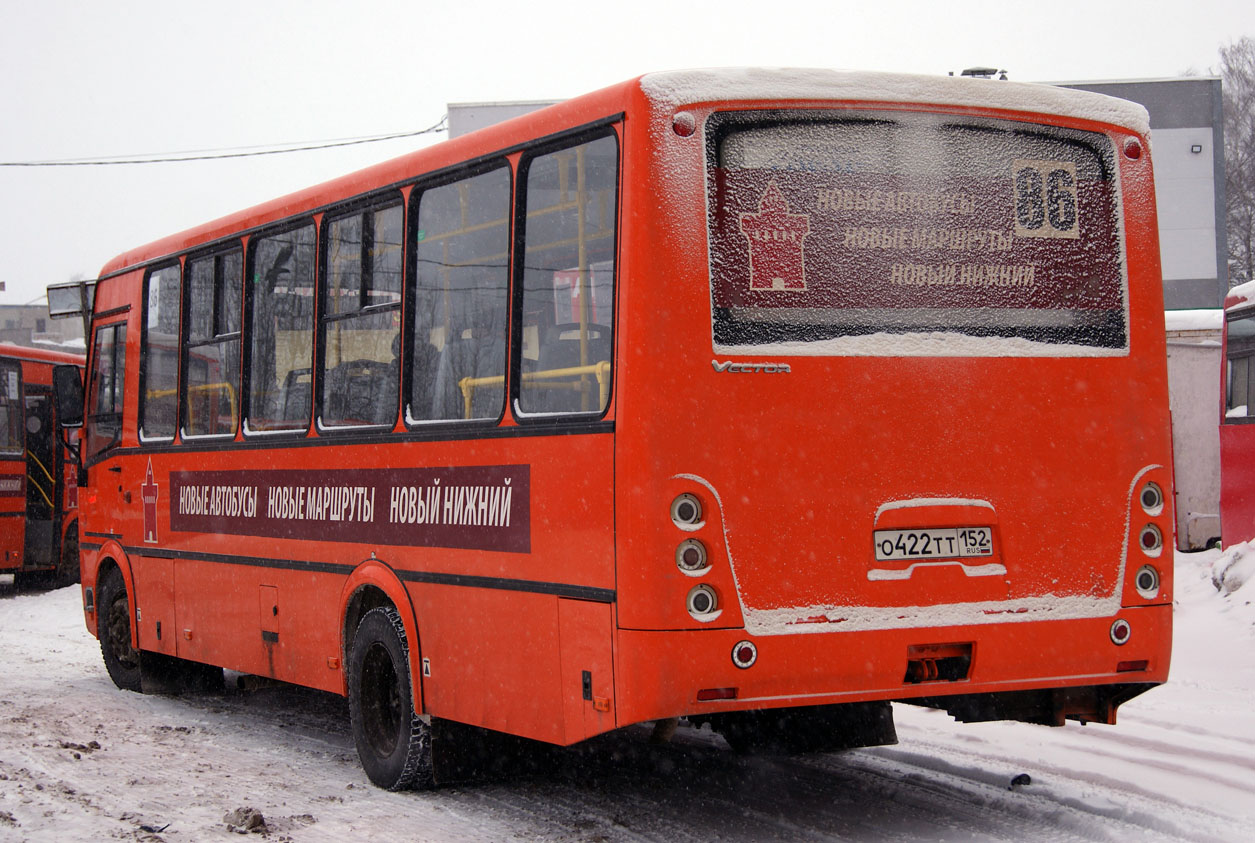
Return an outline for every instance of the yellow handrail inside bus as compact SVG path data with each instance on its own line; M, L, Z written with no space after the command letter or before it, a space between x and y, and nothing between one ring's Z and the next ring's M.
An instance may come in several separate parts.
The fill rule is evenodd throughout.
M28 462L34 462L43 473L49 482L55 484L55 480L54 479L48 470L36 456L29 450L26 450L26 454Z
M230 383L224 382L197 385L188 387L189 396L193 394L213 391L226 392L231 417L233 422L238 418L236 408L236 399L234 387ZM164 389L162 390L149 390L146 394L146 400L152 400L177 394L177 389ZM188 413L189 417L188 422L194 415L189 401Z
M552 379L591 375L597 378L599 389L599 403L597 410L605 407L608 398L609 380L611 366L610 361L600 361L594 364L522 373L522 381L547 389L566 389L579 392L584 386L579 382L560 382ZM481 377L465 377L458 381L464 400L464 418L468 419L472 418L472 399L476 387L504 385L504 375Z
M45 501L49 507L53 506L52 502L47 494L40 485L36 478L28 472L27 476L34 488L39 491L40 495Z

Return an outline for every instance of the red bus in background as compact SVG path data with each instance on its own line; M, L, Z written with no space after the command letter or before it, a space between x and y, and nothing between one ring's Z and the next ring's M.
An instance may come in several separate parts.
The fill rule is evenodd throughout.
M0 343L0 576L22 585L44 580L63 586L78 582L77 462L61 440L52 393L52 370L57 365L73 366L82 372L84 355Z
M1227 546L1255 538L1255 425L1255 413L1252 409L1252 399L1255 395L1255 284L1247 283L1231 289L1226 296L1223 340L1224 367L1221 374L1220 475L1221 480L1220 513L1222 546Z
M96 287L85 400L83 538L84 615L116 684L137 691L229 668L348 695L356 746L370 780L383 787L429 786L441 778L442 724L460 723L564 746L633 723L709 723L736 747L834 748L894 742L891 700L937 706L964 720L1114 722L1118 705L1167 679L1171 640L1171 462L1163 313L1147 116L1142 107L1090 93L997 81L751 69L647 75L432 147L127 252L105 266Z

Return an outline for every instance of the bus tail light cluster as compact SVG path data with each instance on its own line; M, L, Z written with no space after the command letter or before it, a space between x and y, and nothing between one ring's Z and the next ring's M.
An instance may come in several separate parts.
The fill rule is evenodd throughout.
M709 552L705 543L697 536L689 536L680 541L676 547L674 560L678 569L688 577L697 578L705 577L712 569ZM670 517L674 526L685 533L696 533L706 525L702 500L692 493L682 493L674 498L670 506ZM703 582L693 586L687 591L685 608L693 619L702 623L712 622L722 614L719 594L713 586Z
M1122 618L1118 618L1111 625L1109 633L1111 641L1120 647L1125 644L1130 640L1132 633L1131 626L1128 621Z
M1128 570L1133 572L1132 590L1143 600L1153 600L1162 596L1163 578L1157 563L1148 560L1157 560L1164 554L1172 528L1170 521L1171 515L1164 486L1155 480L1143 478L1135 488L1131 510L1133 530L1131 541L1136 543L1137 550L1130 548L1129 566ZM1123 640L1116 641L1117 637L1113 629L1112 640L1121 645ZM1140 566L1137 559L1139 552L1142 558ZM1133 597L1131 591L1126 597Z

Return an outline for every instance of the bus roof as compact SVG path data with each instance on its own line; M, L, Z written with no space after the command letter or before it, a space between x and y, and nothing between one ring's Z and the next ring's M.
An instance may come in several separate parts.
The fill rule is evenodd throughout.
M798 101L834 100L984 108L1038 114L1054 114L1124 127L1144 135L1149 132L1149 117L1142 105L1096 93L1037 84L967 78L818 69L732 68L662 72L648 74L468 133L267 202L123 253L101 268L101 279L283 218L314 212L328 203L328 196L347 197L412 180L415 176L518 147L520 138L549 134L555 120L574 126L597 121L625 109L631 95L640 91L655 108L677 107L683 104L744 99Z
M70 364L82 367L85 362L85 354L77 353L5 343L0 343L0 357L4 358L55 364Z
M1149 115L1143 105L1101 94L1040 84L958 77L813 69L734 68L693 70L650 74L640 79L642 89L653 103L671 105L694 102L746 99L841 100L957 106L1060 115L1120 126L1144 135L1149 132Z

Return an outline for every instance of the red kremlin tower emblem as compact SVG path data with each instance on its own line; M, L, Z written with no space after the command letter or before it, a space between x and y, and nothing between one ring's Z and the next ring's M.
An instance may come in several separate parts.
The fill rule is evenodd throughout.
M758 213L742 213L740 220L740 229L749 240L751 269L750 290L806 290L803 242L809 231L809 214L790 214L787 200L775 181L771 181L760 200Z
M158 542L157 529L157 505L159 488L154 479L151 461L149 458L145 482L141 486L141 497L143 502L144 538L145 543L154 543Z

